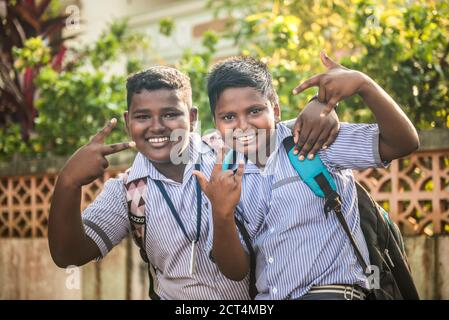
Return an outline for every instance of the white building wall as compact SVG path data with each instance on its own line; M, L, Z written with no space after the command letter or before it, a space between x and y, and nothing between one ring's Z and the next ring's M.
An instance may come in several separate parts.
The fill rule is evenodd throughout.
M82 24L80 30L82 34L79 39L80 43L87 44L95 41L108 24L115 19L124 18L129 18L129 23L132 28L149 35L151 43L151 52L145 57L147 64L158 63L173 63L181 56L184 49L189 47L196 51L201 50L201 38L193 36L193 29L197 25L214 21L213 11L206 9L206 0L90 0L80 0L76 1L79 5ZM169 17L173 19L175 27L170 38L159 33L159 20ZM221 40L218 45L218 51L217 56L228 56L238 52L233 46L231 41Z

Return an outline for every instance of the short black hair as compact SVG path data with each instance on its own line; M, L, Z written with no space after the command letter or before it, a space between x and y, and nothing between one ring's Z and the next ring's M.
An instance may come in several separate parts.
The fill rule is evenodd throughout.
M145 90L149 91L162 89L177 90L183 91L185 101L190 109L192 105L192 91L189 77L178 70L174 68L166 66L154 66L134 74L128 77L126 85L127 93L127 99L128 111L131 104L132 98L134 94L138 94Z
M273 85L272 76L267 67L264 63L251 57L241 56L235 56L219 62L213 66L208 76L207 87L211 112L214 117L217 102L221 94L225 89L230 88L252 87L269 99L271 103L278 105L279 103L278 97Z

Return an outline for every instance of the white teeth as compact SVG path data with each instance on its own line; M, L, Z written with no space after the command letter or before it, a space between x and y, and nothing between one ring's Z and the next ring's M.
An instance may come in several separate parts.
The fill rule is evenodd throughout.
M249 135L247 136L242 136L237 138L238 141L242 142L246 142L251 140L256 136L254 135Z
M169 138L167 137L153 137L155 138L150 138L149 137L148 142L153 143L159 143L164 142L169 140Z

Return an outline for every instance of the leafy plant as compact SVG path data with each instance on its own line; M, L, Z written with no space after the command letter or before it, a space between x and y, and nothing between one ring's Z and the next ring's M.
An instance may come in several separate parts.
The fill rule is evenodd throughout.
M148 48L149 43L147 38L141 34L129 31L126 21L116 21L105 30L94 44L77 50L68 48L66 54L67 58L61 70L56 70L46 57L50 48L38 38L29 39L25 48L14 49L17 57L16 61L21 61L25 64L39 64L39 71L35 76L33 84L38 95L34 96L34 103L38 116L34 118L35 129L29 140L25 142L20 136L20 128L16 122L0 129L0 150L4 157L9 158L16 154L28 155L34 158L55 155L67 156L71 154L82 145L110 119L114 117L121 119L126 107L125 83L127 74L141 69L141 61L142 51ZM116 142L126 139L126 133L120 120L118 125L108 140ZM18 63L15 67L19 70L22 66Z
M66 15L55 15L55 4L50 1L20 0L12 1L0 0L0 4L4 9L4 16L0 18L0 127L9 128L15 124L19 124L22 138L27 141L34 127L34 120L37 115L34 99L36 92L34 81L41 67L50 62L55 70L59 68L66 51L63 44L66 39L62 37L61 31L65 25Z
M324 49L332 56L347 66L367 73L385 88L401 105L418 128L439 127L449 127L449 18L449 3L445 1L405 0L383 1L359 0L321 0L287 1L228 0L224 1L209 1L209 6L219 12L225 12L233 18L234 26L227 35L233 39L243 54L249 54L265 61L271 69L283 109L283 116L293 117L315 91L311 89L298 97L290 95L291 89L301 81L324 70L320 63L318 52ZM340 104L339 114L345 121L372 121L371 115L358 98L352 98Z

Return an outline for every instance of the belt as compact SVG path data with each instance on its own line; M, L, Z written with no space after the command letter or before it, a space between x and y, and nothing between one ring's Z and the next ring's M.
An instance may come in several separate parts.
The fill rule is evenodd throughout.
M348 285L324 285L322 286L314 286L309 290L308 294L325 293L335 293L342 294L346 300L355 300L353 299L361 300L366 300L366 295L362 288L358 286Z

